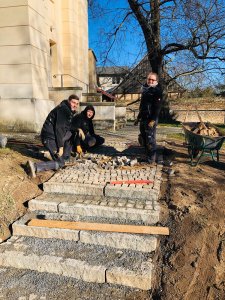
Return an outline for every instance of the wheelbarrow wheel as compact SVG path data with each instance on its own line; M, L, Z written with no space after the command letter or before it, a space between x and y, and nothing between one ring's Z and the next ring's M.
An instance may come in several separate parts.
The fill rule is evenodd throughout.
M188 147L188 153L190 157L195 158L198 156L199 152L199 150L197 149Z

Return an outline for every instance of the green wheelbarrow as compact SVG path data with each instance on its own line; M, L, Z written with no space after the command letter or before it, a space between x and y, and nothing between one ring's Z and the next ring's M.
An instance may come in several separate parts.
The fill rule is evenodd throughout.
M182 124L183 129L187 148L189 156L191 160L191 162L190 162L192 166L197 166L203 156L209 156L211 157L213 161L219 161L219 150L220 150L225 139L225 134L224 130L220 129L214 125L208 122L206 125L210 126L215 128L219 134L219 136L215 137L204 135L197 134L191 131L191 128L193 128L200 123L194 122L187 122Z

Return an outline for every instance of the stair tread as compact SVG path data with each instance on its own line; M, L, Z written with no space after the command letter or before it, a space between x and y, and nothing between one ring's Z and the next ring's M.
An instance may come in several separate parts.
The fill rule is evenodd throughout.
M85 245L79 242L70 241L55 239L45 239L30 237L17 237L14 241L10 241L5 243L1 245L0 250L0 254L12 252L23 253L24 256L33 255L39 256L41 257L45 255L55 257L59 257L65 259L71 259L83 261L88 261L88 264L93 265L103 265L107 268L114 267L122 267L126 269L130 269L139 272L139 268L141 264L151 258L151 253L145 253L127 250L119 251L110 247L104 247L97 245Z
M131 249L136 251L149 252L156 250L157 241L157 237L153 235L135 234L128 233L106 232L89 231L79 230L60 229L43 227L29 226L26 225L27 221L33 218L38 217L33 214L27 214L19 220L13 224L13 235L30 236L42 238L56 238L66 240L70 240L79 241L86 244L92 244L105 246L112 247L119 249Z
M117 286L107 283L98 284L90 282L86 282L70 277L71 278L60 275L47 273L42 273L32 270L18 269L11 267L5 268L0 268L0 282L2 299L21 299L28 299L29 295L33 295L33 300L36 295L36 299L44 300L67 299L97 300L116 299L137 299L140 292L139 290L129 287L118 285ZM148 292L141 291L142 296L144 292L147 300L148 296Z
M85 245L79 242L61 240L57 239L44 239L29 237L14 237L0 246L0 265L6 267L14 267L22 269L28 269L58 274L79 279L86 281L102 283L107 282L117 284L126 285L143 289L149 289L151 286L152 262L152 254L127 250L119 251L113 248L87 244Z

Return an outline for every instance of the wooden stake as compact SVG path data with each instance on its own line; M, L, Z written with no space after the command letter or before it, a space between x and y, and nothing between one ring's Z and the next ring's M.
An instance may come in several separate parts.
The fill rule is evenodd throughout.
M99 231L110 232L132 233L141 234L146 234L165 235L169 235L169 228L167 227L148 226L130 225L112 224L98 223L78 222L64 221L50 220L32 219L26 224L29 226L42 227L55 228L75 230Z

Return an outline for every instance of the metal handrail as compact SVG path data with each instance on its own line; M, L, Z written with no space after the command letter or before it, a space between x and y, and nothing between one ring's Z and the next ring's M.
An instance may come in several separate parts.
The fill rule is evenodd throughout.
M73 78L79 82L84 83L82 84L86 85L86 89L88 93L88 84L75 77L70 74L54 74L53 77L56 78L58 76L62 77L61 78L61 87L63 87L64 86L63 81L63 76L69 76Z

